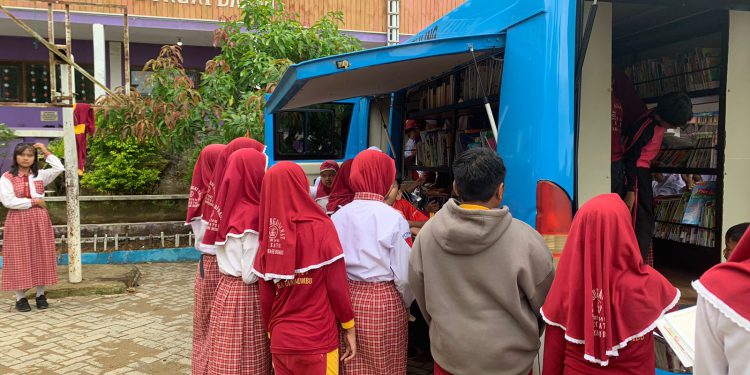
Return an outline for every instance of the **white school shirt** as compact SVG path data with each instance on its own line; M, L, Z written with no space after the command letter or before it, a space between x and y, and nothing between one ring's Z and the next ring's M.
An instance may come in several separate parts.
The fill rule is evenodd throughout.
M242 277L244 283L248 284L252 284L258 281L258 276L252 272L253 265L259 246L259 238L257 233L253 232L246 232L241 238L228 236L223 244L217 244L215 247L217 260L219 271L223 274L235 277Z
M417 144L416 140L409 138L404 149L404 156L406 157L410 157L416 154Z
M190 224L194 234L195 238L195 249L205 254L210 255L216 255L216 251L215 246L207 246L202 243L208 224L208 222L202 219L195 219L197 220L192 220Z
M44 193L39 194L34 187L34 181L42 181L45 187L57 178L64 171L64 167L60 160L55 156L51 154L46 157L46 162L51 167L39 170L35 178L33 174L28 177L29 181L30 191L32 198L23 198L16 197L11 180L3 175L0 179L0 200L6 208L19 210L32 208L32 199L44 197Z
M408 223L399 212L382 202L363 200L355 200L337 211L331 218L336 228L343 249L348 278L355 281L374 282L386 282L393 281L406 307L410 306L414 299L408 284L408 266L411 249L406 240L411 237L410 229Z
M750 375L750 323L745 319L744 323L749 326L743 327L734 322L717 308L698 294L696 318L696 336L694 375Z

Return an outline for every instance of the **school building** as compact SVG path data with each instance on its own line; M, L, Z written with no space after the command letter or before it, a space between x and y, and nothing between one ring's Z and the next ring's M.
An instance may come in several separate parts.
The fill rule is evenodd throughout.
M145 77L141 70L147 61L156 57L161 47L167 44L183 44L184 66L196 81L206 62L218 54L219 50L213 47L213 33L222 19L240 15L239 0L101 0L88 2L106 6L71 6L71 21L72 47L75 61L93 75L95 55L93 44L96 35L104 40L107 87L113 88L124 86L124 24L123 9L105 7L111 5L127 6L129 29L129 61L132 86L143 92L147 92L143 85ZM24 31L5 14L0 12L0 122L21 131L22 141L35 142L42 133L34 130L41 128L62 128L62 116L59 110L51 108L25 108L2 106L8 103L44 103L49 101L49 56L47 48ZM343 31L361 40L366 48L386 45L390 41L405 40L464 1L448 0L437 2L433 0L287 0L282 3L287 11L298 14L301 22L306 25L312 24L328 11L341 11L344 15ZM46 39L48 34L48 4L43 1L2 0L3 6ZM76 73L75 83L78 102L92 102L97 96L93 83ZM65 32L65 18L64 7L55 5L55 34L59 44L64 44Z

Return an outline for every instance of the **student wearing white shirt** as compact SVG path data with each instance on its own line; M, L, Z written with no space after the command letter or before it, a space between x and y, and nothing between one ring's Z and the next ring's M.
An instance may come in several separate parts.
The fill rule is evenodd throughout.
M259 246L259 217L260 191L267 163L266 156L254 149L242 149L235 152L229 157L226 171L220 185L212 214L202 244L215 248L220 278L212 304L208 330L206 370L208 374L239 374L270 375L272 371L269 341L262 323L258 277L251 271Z
M29 312L31 308L25 296L26 290L36 286L36 305L38 309L47 309L48 305L45 294L45 286L57 284L56 265L57 261L54 234L44 197L45 187L53 181L65 170L59 159L50 153L42 143L33 144L23 143L15 147L12 169L0 177L0 199L8 211L4 228L2 251L3 249L2 290L15 291L16 297L16 310L20 312ZM50 168L39 170L37 158L37 149L43 153Z
M407 361L408 315L407 310L414 299L408 284L408 263L410 254L411 238L409 225L402 215L384 202L385 197L394 189L396 173L395 162L383 152L367 150L360 153L352 163L350 184L355 194L354 200L337 211L332 217L343 248L355 316L358 351L357 357L342 366L347 375L372 374L405 374Z
M750 375L750 302L750 232L747 232L732 252L727 262L715 266L704 274L698 281L692 283L698 294L696 325L696 339L694 375Z

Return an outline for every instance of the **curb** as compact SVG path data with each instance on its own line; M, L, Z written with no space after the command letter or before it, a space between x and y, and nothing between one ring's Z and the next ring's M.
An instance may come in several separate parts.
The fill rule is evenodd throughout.
M163 263L186 262L194 262L199 260L201 253L191 246L184 248L155 249L145 250L127 250L115 251L104 253L82 253L81 258L82 264L124 264L147 263ZM68 254L60 254L58 257L58 265L68 265ZM2 268L3 262L2 256L0 256L0 269Z

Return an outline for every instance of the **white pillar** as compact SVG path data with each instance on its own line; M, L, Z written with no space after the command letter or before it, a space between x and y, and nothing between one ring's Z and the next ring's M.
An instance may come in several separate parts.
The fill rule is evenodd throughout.
M123 47L121 42L109 42L109 63L110 73L109 71L110 83L109 88L112 89L123 86L123 60L122 51Z
M93 38L94 71L94 76L99 82L106 83L107 72L106 71L106 57L104 24L92 24ZM98 98L106 93L99 85L94 85L95 93L95 98Z
M750 63L750 46L747 42L747 37L750 32L750 12L738 11L730 11L729 30L729 43L727 69L725 126L726 136L725 161L724 165L723 222L722 229L724 233L734 225L750 221L750 198L745 191L750 184L750 148L747 143L750 138L750 129L747 125L750 117L750 106L748 106L748 97L750 97L750 72L747 68ZM721 240L725 239L722 233Z
M79 192L77 166L78 165L74 130L73 107L63 107L63 116L65 176L66 196L67 226L67 244L69 260L68 271L69 282L74 283L80 283L82 279L81 252L80 241L80 219L78 194ZM60 90L63 96L70 95L68 83L69 73L72 67L66 64L60 64L61 76L61 85ZM75 102L73 101L66 101L67 105ZM74 82L74 74L70 74L73 79ZM71 87L75 88L74 83Z

